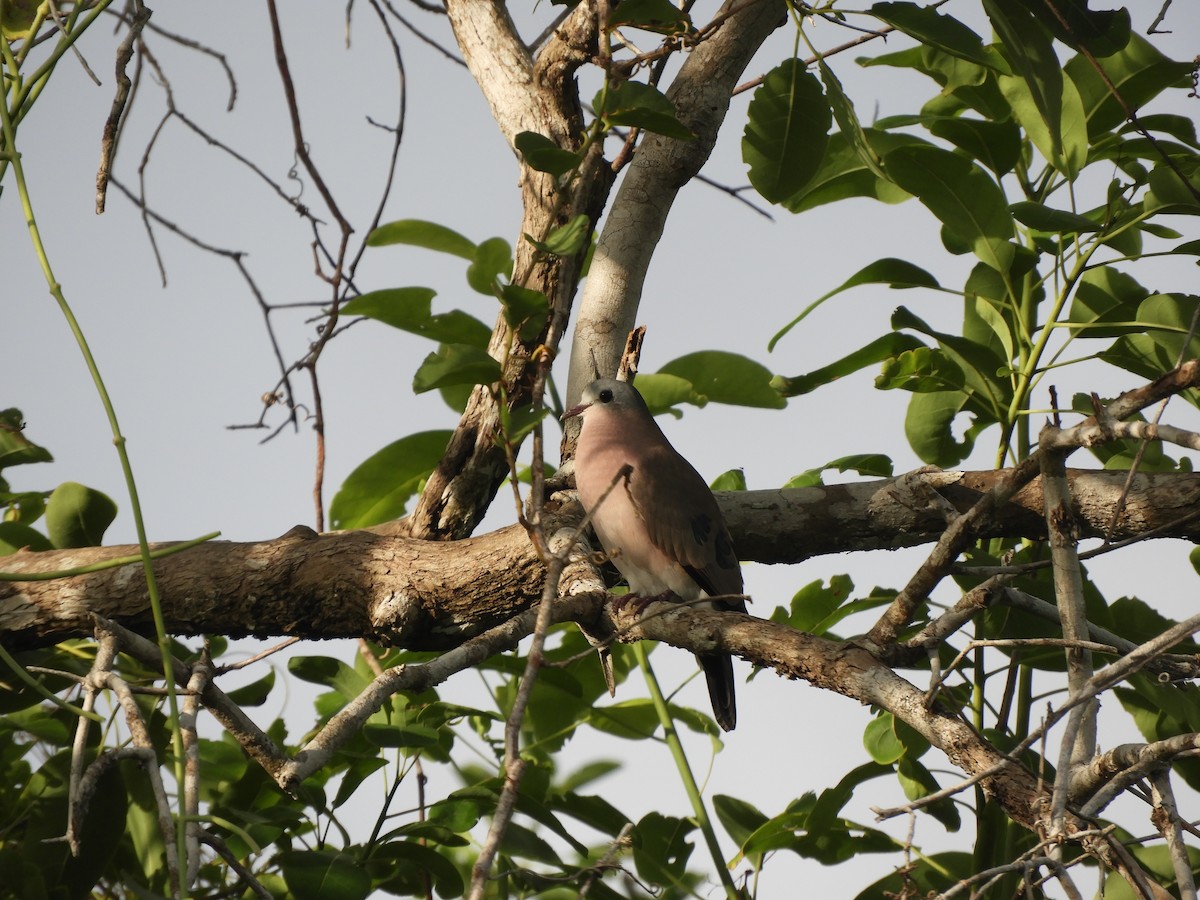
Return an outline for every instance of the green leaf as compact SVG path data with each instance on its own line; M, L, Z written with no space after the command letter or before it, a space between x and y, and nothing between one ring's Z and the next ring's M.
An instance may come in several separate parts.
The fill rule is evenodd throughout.
M829 577L828 588L821 579L810 582L795 593L786 612L782 607L775 609L770 618L772 622L786 624L794 629L816 635L824 634L824 630L821 626L849 597L854 584L848 575L840 574Z
M1003 44L1003 50L1016 74L1011 76L1000 75L998 84L1017 119L1046 159L1060 172L1073 182L1086 160L1088 145L1083 105L1073 82L1063 77L1063 71L1050 37L1024 6L999 0L984 0L984 7Z
M388 764L381 756L356 757L347 767L340 782L334 799L331 805L335 809L340 807L350 799L365 780L372 774Z
M916 196L943 224L949 232L971 248L980 259L999 272L1008 272L1016 256L1011 239L1014 233L1014 224L1003 193L997 183L980 168L958 154L931 146L908 146L894 149L883 158L889 175L898 185Z
M898 357L906 352L925 347L918 338L899 332L890 332L865 346L832 363L808 373L789 377L775 376L770 384L783 396L790 397L801 395L872 365Z
M848 137L840 132L830 136L819 168L803 188L784 200L780 205L794 213L800 213L824 204L853 197L870 197L885 203L894 204L909 199L911 195L888 179L880 178L862 159ZM905 134L892 134L874 129L864 129L864 136L877 155L882 156L895 147L913 144L928 144L920 138Z
M1175 62L1166 57L1153 44L1134 32L1121 51L1094 61L1081 53L1065 63L1064 70L1078 88L1087 122L1089 137L1094 140L1124 122L1126 117L1122 101L1131 109L1139 109L1167 88L1189 86L1188 77L1192 64L1188 62ZM1096 70L1096 64L1104 71L1103 78Z
M462 834L471 830L479 820L484 812L490 808L494 809L494 800L490 805L482 800L466 796L459 796L456 792L445 799L434 803L429 810L429 820L441 824L453 832Z
M546 253L559 256L571 256L578 253L588 239L590 231L590 219L585 215L581 214L574 217L565 224L555 228L549 233L544 241L538 241L526 233L525 237L533 246Z
M1033 201L1021 201L1010 205L1010 209L1015 219L1028 227L1041 231L1052 233L1087 233L1100 231L1102 226L1084 216L1067 211L1054 209Z
M486 348L491 336L491 329L481 321L459 310L434 315L431 311L431 302L436 293L432 289L421 287L409 287L374 291L361 295L345 304L340 311L344 314L368 317L396 328L441 342L463 344Z
M469 261L473 260L476 248L474 243L459 233L439 224L423 220L407 219L396 221L379 226L368 235L367 242L368 246L381 246L397 244L416 246L461 257Z
M780 409L786 407L786 401L771 386L771 373L766 367L744 356L723 351L699 351L678 358L667 363L660 369L660 373L677 376L690 382L696 392L713 402L752 407Z
M656 33L675 34L686 32L691 28L691 19L669 0L623 0L620 4L613 9L606 24L606 29L610 31L620 26L631 26Z
M1145 333L1128 334L1120 338L1107 350L1099 355L1103 360L1147 379L1154 379L1173 368L1179 358L1190 358L1200 355L1200 336L1194 335L1185 349L1184 344L1200 297L1192 295L1155 294L1148 297L1139 304L1136 321L1145 329ZM1196 391L1190 390L1182 395L1194 404L1197 402Z
M55 548L65 549L100 546L105 531L117 515L117 506L106 494L74 482L64 482L53 491L47 503L45 518L48 535Z
M817 59L820 75L831 110L840 130L841 134L845 136L863 164L872 174L879 178L885 178L881 163L880 157L870 143L857 115L853 104L833 70L822 57Z
M588 715L587 721L596 730L622 738L633 740L641 740L653 734L659 724L657 712L649 699L642 698L613 703L606 706L593 708Z
M260 706L265 702L274 686L275 680L275 669L268 669L262 677L251 683L228 691L227 696L229 700L241 707L249 707Z
M647 84L635 81L626 81L614 87L610 86L596 95L593 104L597 116L604 120L607 126L617 125L637 127L675 139L689 141L694 139L696 135L679 121L675 106L657 89Z
M506 855L533 861L547 865L553 865L560 862L558 852L539 833L511 821L500 846Z
M459 385L449 385L438 389L439 394L444 402L455 414L461 416L475 388L473 384L461 384Z
M910 445L919 458L924 462L946 468L956 465L969 455L974 443L974 435L970 428L961 443L955 440L952 431L953 420L966 406L970 396L961 391L915 393L910 400L905 422L905 432Z
M1052 32L1057 39L1072 48L1084 47L1097 56L1108 56L1124 48L1129 40L1131 32L1130 15L1128 9L1106 10L1092 10L1088 8L1089 0L1068 0L1049 6L1039 2L1025 4L1039 21Z
M499 277L503 276L506 280L512 274L513 260L512 249L504 238L495 237L486 240L477 247L472 261L467 270L467 282L476 292L489 296L495 296L496 286Z
M1073 335L1086 338L1112 337L1144 330L1145 325L1137 320L1138 308L1150 292L1129 275L1109 266L1100 266L1085 271L1076 289L1067 319L1072 325L1071 331Z
M10 41L27 39L34 23L41 0L5 0L0 6L0 28L5 39Z
M501 378L500 364L483 349L463 344L442 344L435 353L429 354L415 373L413 381L414 393L421 393L434 389L455 385L493 384Z
M616 836L631 819L625 814L618 810L602 797L590 795L581 795L562 790L554 799L555 809L604 834Z
M939 288L937 280L925 270L904 260L893 258L884 258L872 262L837 287L823 295L808 305L799 315L773 336L768 345L768 352L772 351L781 338L819 306L832 297L850 288L865 284L886 284L893 289L906 289L918 287Z
M505 284L500 288L501 302L506 322L517 332L522 341L532 341L546 326L546 321L550 303L543 292L513 284Z
M465 895L465 885L462 877L452 861L433 847L425 846L416 837L406 840L390 841L381 846L376 846L366 864L370 871L381 869L377 889L398 896L426 896L428 889L426 879L430 879L438 896L444 898L457 898ZM424 834L419 838L429 840L430 834ZM332 896L324 900L336 900ZM437 841L442 845L449 842Z
M885 765L889 765L899 760L906 750L903 745L897 738L893 729L894 720L891 713L884 712L869 722L864 732L863 743L868 753L875 762Z
M960 335L938 332L902 305L892 313L892 326L897 329L913 329L936 339L943 354L963 371L963 380L954 383L954 387L966 387L971 392L979 411L999 420L1010 399L1011 385L996 374L1003 367L1007 367L1011 359L1011 352L999 357L991 341L986 344ZM1007 323L998 320L995 327L1007 333ZM1007 350L1010 346L1011 336L1003 344Z
M687 863L694 848L687 838L697 827L687 820L653 812L644 816L637 824L634 831L633 856L639 877L656 884L673 884L683 878L687 870Z
M546 137L535 132L525 131L518 134L514 140L514 146L519 151L527 165L536 170L559 176L573 170L582 164L583 158L580 154L562 148Z
M1132 124L1127 124L1121 129L1121 133L1137 133L1138 129L1156 132L1168 135L1191 148L1200 150L1200 140L1198 140L1195 124L1191 118L1181 115L1161 113L1157 114L1139 115L1136 126Z
M1016 347L1020 340L1018 327L1014 324L1012 306L1005 302L1008 292L1001 275L982 263L977 263L964 286L964 316L961 335L968 343L980 346L980 360L992 359L1007 371L1008 365L1016 356ZM1003 380L1003 375L997 370L996 389L1002 392L1003 402L1011 400L1010 388Z
M713 807L726 831L739 847L743 846L750 836L768 822L768 817L747 801L731 796L718 794L713 797Z
M978 871L972 854L968 852L952 851L937 854L914 856L913 863L881 879L857 895L856 900L876 900L881 897L902 896L906 891L911 896L929 896L943 893L958 882L967 880Z
M440 739L440 735L437 729L411 724L405 725L368 723L363 727L362 734L368 741L379 747L421 749L438 746Z
M997 73L987 70L979 70L983 77L976 83L959 83L947 87L944 92L928 101L921 109L923 115L946 116L956 115L969 110L973 110L989 121L1001 122L1012 119L1012 111L999 86ZM965 62L958 62L957 67L970 66Z
M989 121L963 116L955 117L921 116L926 122L931 134L950 142L989 169L999 177L1013 170L1020 158L1021 146L1021 131L1013 121Z
M905 390L917 393L925 393L964 389L967 380L960 366L940 348L930 348L922 345L885 361L880 373L875 379L875 387L880 390Z
M440 460L452 433L447 430L434 430L406 436L386 446L358 465L346 479L332 501L329 513L332 528L342 530L361 528L398 518L405 514L408 499L416 493Z
M707 403L708 398L696 392L691 382L683 377L658 373L639 373L636 379L636 388L645 401L652 414L657 415L683 403L687 403L702 407Z
M0 509L3 509L3 519L7 521L31 525L39 520L44 514L49 492L33 491L12 492L3 490L6 486L4 480L0 477Z
M855 454L833 460L820 467L807 470L789 479L782 487L787 488L809 487L823 484L822 473L831 470L842 472L852 471L864 476L878 478L893 477L893 462L888 456L881 454Z
M500 410L502 431L503 435L514 447L520 444L526 436L532 432L538 423L544 420L549 413L548 409L544 407L531 407L512 409L502 406Z
M717 476L710 484L710 489L714 491L743 491L747 490L747 485L745 477L745 473L743 469L738 468L729 470Z
M941 14L929 7L907 2L879 2L872 5L869 11L873 15L926 45L934 47L953 56L993 69L1000 65L1000 61L987 52L980 38L974 31L952 16Z
M558 786L564 794L578 791L579 789L621 769L623 764L614 760L594 760L581 766L572 773L566 776Z
M285 850L277 855L276 859L289 889L298 900L356 900L368 897L371 892L371 880L368 873L351 854L328 851L313 851Z
M1110 603L1111 628L1118 629L1120 634L1136 644L1143 644L1178 624L1176 620L1166 617L1144 601L1135 597L1122 597ZM1193 637L1182 641L1173 648L1173 652L1195 654L1200 648ZM1164 687L1165 691L1173 692L1176 687Z
M26 548L32 551L44 551L53 549L53 545L44 535L27 525L18 522L0 521L0 556L5 556Z
M1016 118L1045 159L1070 181L1074 181L1087 161L1089 146L1084 110L1077 90L1070 79L1061 79L1061 93L1052 112L1048 114L1039 108L1028 90L1028 83L1019 78L1000 76L998 83Z
M766 820L748 836L740 842L741 853L750 860L756 869L761 867L764 856L774 851L785 849L798 853L799 840L797 835L806 829L806 823L816 802L816 797L811 791L789 803L783 812Z
M864 853L893 851L899 846L894 840L881 832L854 824L841 817L840 813L853 796L857 787L865 781L891 773L892 768L871 762L858 767L850 772L834 787L820 793L805 824L805 834L794 846L797 853L829 865L842 862ZM862 833L857 836L851 834L851 828Z
M959 88L981 86L995 76L990 66L1003 64L1003 59L998 56L990 57L988 66L974 63L943 51L929 44L922 45L895 52L856 60L862 67L885 66L913 69L935 80L950 95L939 98L943 100L953 99L953 95ZM891 127L892 116L877 122L878 127Z
M1200 215L1200 201L1196 198L1200 189L1200 169L1196 169L1194 159L1192 171L1186 183L1172 168L1164 164L1156 167L1149 173L1148 182L1150 190L1145 199L1145 209L1146 213Z
M53 461L51 454L45 449L28 440L23 434L24 422L20 409L8 408L0 412L0 470L14 465Z
M1172 739L1179 735L1200 730L1200 694L1195 685L1160 684L1143 675L1138 675L1129 680L1126 687L1117 688L1113 691L1142 734L1149 742ZM1194 789L1200 788L1200 760L1179 760L1172 768L1172 774L1180 776ZM1147 606L1136 599L1131 606ZM1151 620L1162 618L1154 614ZM1126 610L1125 619L1131 610Z
M66 722L61 718L49 715L44 708L32 707L6 714L6 723L16 730L27 734L42 742L60 747L68 746L71 741L71 733ZM9 673L6 667L6 678Z
M757 191L770 202L781 203L793 196L808 184L820 169L827 145L832 113L819 79L804 70L802 61L790 58L768 73L756 90L750 103L742 143L743 160L748 167L750 181ZM849 146L854 149L854 140L850 138Z
M355 699L369 684L368 678L340 660L325 656L296 656L288 659L287 664L289 673L307 682L330 688L345 701Z

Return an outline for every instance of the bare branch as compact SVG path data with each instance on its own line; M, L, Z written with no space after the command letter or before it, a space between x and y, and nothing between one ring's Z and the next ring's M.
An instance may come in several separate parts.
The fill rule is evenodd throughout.
M1061 615L1064 640L1075 643L1067 647L1068 696L1072 698L1085 689L1093 673L1091 651L1079 643L1087 640L1089 631L1080 564L1076 550L1077 530L1072 512L1063 452L1041 449L1039 453L1045 501L1045 514L1051 554L1056 605ZM1098 702L1094 700L1076 706L1069 717L1061 739L1061 747L1057 762L1049 833L1052 837L1063 834L1071 774L1085 766L1095 753ZM1051 854L1060 858L1056 847Z
M1071 798L1076 805L1083 804L1082 809L1088 815L1097 815L1122 792L1132 784L1169 766L1172 761L1184 754L1200 749L1200 735L1192 734L1179 735L1163 740L1145 744L1122 744L1092 759L1085 770L1072 773Z
M1182 900L1196 900L1197 894L1192 865L1184 839L1169 773L1160 769L1150 775L1151 793L1154 804L1152 818L1162 834L1166 842Z

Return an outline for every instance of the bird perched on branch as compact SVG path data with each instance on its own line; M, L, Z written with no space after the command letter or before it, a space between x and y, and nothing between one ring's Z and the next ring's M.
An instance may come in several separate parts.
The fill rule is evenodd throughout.
M581 428L575 456L575 471L579 500L592 517L592 525L607 555L628 582L631 594L647 599L672 599L710 609L746 612L741 571L724 519L710 489L696 470L672 447L653 418L640 394L627 382L601 378L584 389L580 404L566 412L562 418L581 416ZM696 658L704 670L716 721L727 732L736 726L736 706L732 657L726 653L699 653Z

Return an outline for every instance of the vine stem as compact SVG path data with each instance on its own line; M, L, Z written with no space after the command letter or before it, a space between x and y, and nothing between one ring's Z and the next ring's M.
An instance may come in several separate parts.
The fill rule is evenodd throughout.
M127 489L159 648L163 663L163 673L170 714L175 779L183 789L185 756L183 735L180 725L180 711L172 665L173 657L162 608L134 474L116 412L91 349L55 275L38 226L20 154L16 145L16 130L6 102L0 102L0 125L29 234L49 289L75 339L98 393L110 426ZM176 847L181 862L186 859L186 821L182 815L175 818ZM8 40L0 35L0 51L5 65L16 72L17 66ZM176 886L178 898L187 898L188 886L182 876Z
M664 732L664 738L674 759L682 783L692 807L694 819L702 834L712 858L726 896L730 900L741 900L743 895L738 891L720 848L708 811L681 742L666 700L650 663L643 642L633 644L634 653L649 690L653 704Z

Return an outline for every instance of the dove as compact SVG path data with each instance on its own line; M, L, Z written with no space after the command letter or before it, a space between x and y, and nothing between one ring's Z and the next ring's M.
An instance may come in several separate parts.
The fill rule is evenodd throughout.
M563 415L563 419L580 416L581 426L575 457L575 474L578 494L604 551L629 584L631 594L647 599L673 599L703 608L746 613L741 570L725 521L710 489L698 472L672 447L632 384L612 379L598 379L582 391L581 402ZM731 732L737 721L732 657L725 653L702 653L695 655L705 674L715 718L721 728ZM618 475L627 464L630 472L624 478Z

